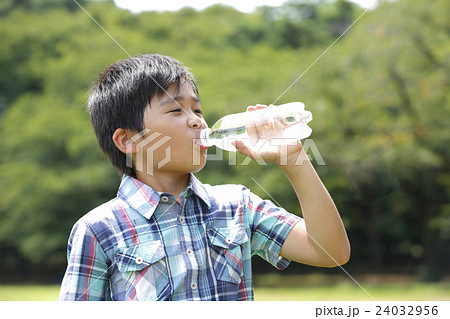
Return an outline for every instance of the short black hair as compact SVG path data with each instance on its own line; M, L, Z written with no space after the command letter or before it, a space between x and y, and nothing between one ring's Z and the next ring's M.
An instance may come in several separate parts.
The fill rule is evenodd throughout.
M192 86L194 92L198 97L198 91L194 76L181 62L171 57L158 54L147 54L135 57L131 57L113 64L100 74L97 81L92 84L88 102L88 109L92 125L99 145L104 154L109 158L113 165L121 173L136 177L135 168L127 166L126 155L117 148L112 139L113 134L117 128L127 129L138 132L143 130L143 118L146 107L151 107L150 102L152 98L162 96L171 84L175 84L178 89L184 80Z

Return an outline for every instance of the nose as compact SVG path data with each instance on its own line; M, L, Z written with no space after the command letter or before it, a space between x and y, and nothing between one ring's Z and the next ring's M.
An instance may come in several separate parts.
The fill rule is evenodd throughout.
M203 128L207 126L206 123L203 118L197 116L193 116L188 119L188 126L192 128Z

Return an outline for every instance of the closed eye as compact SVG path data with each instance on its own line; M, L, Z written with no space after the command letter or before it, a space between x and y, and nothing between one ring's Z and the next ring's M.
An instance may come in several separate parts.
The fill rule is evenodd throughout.
M170 109L169 113L173 112L174 113L183 111L179 108L171 110Z

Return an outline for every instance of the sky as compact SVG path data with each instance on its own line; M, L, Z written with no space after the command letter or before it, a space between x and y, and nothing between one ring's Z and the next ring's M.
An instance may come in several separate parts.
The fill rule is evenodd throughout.
M266 5L273 6L279 6L287 0L195 0L191 1L173 0L158 0L154 1L144 0L114 0L117 6L128 9L135 13L146 10L171 11L175 11L187 6L201 10L213 4L220 3L231 6L243 12L252 12L255 7ZM377 0L350 0L359 4L365 8L369 7Z

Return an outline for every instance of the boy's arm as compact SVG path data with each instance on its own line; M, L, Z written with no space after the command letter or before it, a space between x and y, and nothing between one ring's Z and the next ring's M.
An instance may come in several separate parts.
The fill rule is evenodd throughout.
M252 143L246 143L239 141L234 142L237 149L241 154L254 158L256 155L266 161L270 161L278 164L286 175L294 189L300 204L303 215L304 221L296 225L291 231L285 241L280 252L280 256L297 262L324 267L333 267L346 263L350 255L350 246L345 229L337 209L331 197L316 172L302 146L299 140L296 145L290 145L286 147L281 146L276 150L258 152L251 146L259 138L265 138L265 131L260 131L259 127L264 128L264 124L258 127L259 123L254 123L246 128ZM264 105L249 106L247 111L252 111L268 107Z
M68 249L68 266L62 282L60 293L58 297L58 301L87 301L110 300L107 259L97 239L88 226L84 222L80 221L74 226L69 240Z
M305 152L302 148L298 153L291 154L287 165L280 165L294 189L302 209L304 223L297 224L291 231L285 241L280 252L280 256L299 262L315 266L330 267L338 266L347 262L350 256L350 246L345 229L337 209L331 197L319 177ZM302 164L296 165L295 162L299 157Z
M317 174L299 141L297 146L288 146L287 165L280 165L279 162L286 162L286 158L281 161L281 156L274 153L270 154L258 154L265 160L277 163L284 172L294 189L300 204L304 220L298 223L292 228L283 245L280 252L281 257L305 264L323 267L332 267L344 264L348 261L350 254L350 246L345 229L337 209L330 195ZM240 153L247 156L254 157L255 151L240 141L236 141L235 145Z

